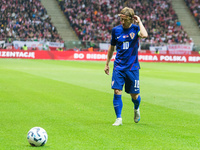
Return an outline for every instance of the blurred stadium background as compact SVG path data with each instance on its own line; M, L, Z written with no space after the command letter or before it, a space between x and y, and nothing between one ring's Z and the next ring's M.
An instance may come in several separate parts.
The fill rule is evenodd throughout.
M128 0L56 0L1 0L0 3L1 12L0 17L1 32L0 37L1 50L31 50L58 51L74 51L78 52L82 51L95 52L106 52L110 41L111 28L121 23L117 15L122 8L126 6L133 8L136 15L140 16L149 34L148 39L140 39L140 52L153 54L157 53L162 54L194 55L199 56L200 46L200 0L194 0L138 0L134 1ZM17 54L5 54L1 53L0 57L2 57ZM196 62L199 62L200 58L195 58Z
M32 150L26 139L27 133L32 127L37 126L43 127L47 131L49 138L47 144L42 148L55 150L74 149L119 149L126 150L133 149L148 150L199 150L200 144L200 130L199 126L200 118L200 82L199 77L200 71L199 67L200 61L200 0L75 0L0 0L0 75L0 142L1 150ZM112 105L113 92L110 88L111 76L107 76L103 71L107 54L107 49L110 42L110 35L112 27L120 24L117 14L124 6L132 7L141 18L149 34L147 39L140 39L139 59L141 63L140 81L142 98L141 109L142 118L139 124L133 123L133 107L130 103L130 96L124 92L123 97L123 103L124 125L120 128L113 128L112 124L115 117ZM63 61L41 60L39 59L73 60L100 60L103 62L81 61ZM182 62L180 63L156 63L158 62ZM23 58L21 59L1 59L2 58Z

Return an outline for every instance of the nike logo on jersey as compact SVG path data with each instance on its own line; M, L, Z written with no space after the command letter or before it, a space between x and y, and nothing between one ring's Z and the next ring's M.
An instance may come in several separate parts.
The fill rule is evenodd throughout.
M118 39L122 36L121 35L116 38Z
M138 91L140 89L135 89L135 91Z

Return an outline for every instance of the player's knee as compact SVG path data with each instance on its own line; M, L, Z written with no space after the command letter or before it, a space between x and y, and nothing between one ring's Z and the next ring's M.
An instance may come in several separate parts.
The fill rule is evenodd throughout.
M137 99L139 95L140 94L130 94L133 99L136 100L137 100Z
M114 94L119 95L123 94L122 93L122 91L117 89L114 89Z

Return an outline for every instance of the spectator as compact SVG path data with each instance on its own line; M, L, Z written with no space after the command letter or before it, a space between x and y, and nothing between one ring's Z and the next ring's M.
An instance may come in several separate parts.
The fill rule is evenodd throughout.
M186 4L189 8L193 16L194 16L197 23L200 29L200 1L198 0L185 0Z
M28 49L28 48L25 43L23 47L22 46L22 50L23 50L27 51Z
M11 39L20 40L26 40L35 41L46 40L54 42L59 41L63 41L57 32L56 27L51 23L51 19L48 15L46 10L42 5L40 1L41 0L1 0L0 3L0 11L1 9L0 18L0 25L1 29L0 40L11 38Z
M188 36L181 25L175 12L172 7L171 0L138 0L134 1L128 0L121 0L117 1L109 0L83 0L85 1L77 0L78 1L65 0L64 4L64 8L61 8L69 21L72 27L78 35L80 40L85 41L106 42L110 41L111 27L115 26L120 24L120 20L116 14L125 6L128 6L134 9L136 14L140 14L145 27L148 31L149 37L140 41L146 42L157 45L157 44L164 43L168 44L175 43L187 43Z

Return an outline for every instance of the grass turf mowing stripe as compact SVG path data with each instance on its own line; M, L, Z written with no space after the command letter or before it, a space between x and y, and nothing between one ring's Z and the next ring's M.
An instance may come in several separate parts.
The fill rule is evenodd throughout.
M193 111L184 111L185 104L181 101L183 93L180 90L175 98L168 99L169 89L170 83L176 83L174 90L181 88L184 84L189 85L191 80L184 82L169 79L167 83L167 77L159 78L152 77L152 71L144 75L142 71L150 65L156 70L156 64L142 63L143 68L141 71L141 82L142 96L141 111L142 119L139 124L133 123L133 106L128 95L123 94L124 109L123 110L123 126L118 128L110 125L114 122L114 111L112 105L112 91L110 88L110 77L104 75L103 71L104 63L80 62L17 60L2 60L9 61L5 66L0 65L1 78L0 81L0 89L1 95L0 104L1 108L0 113L1 127L0 144L2 149L29 149L31 148L25 138L27 133L30 128L39 124L47 130L49 136L49 140L46 146L42 148L49 149L140 149L199 149L199 132L198 123L200 119L198 114ZM191 96L191 107L198 107L196 99ZM175 64L163 64L164 70L171 65L180 66ZM184 105L178 108L170 106L174 101L176 105ZM198 86L198 84L191 82L191 85ZM162 68L162 64L158 64L158 68ZM192 74L192 78L196 78L196 74ZM94 82L87 86L88 81ZM56 72L52 71L57 68ZM176 76L177 69L174 74ZM163 86L156 86L162 84ZM155 92L156 89L160 91Z

